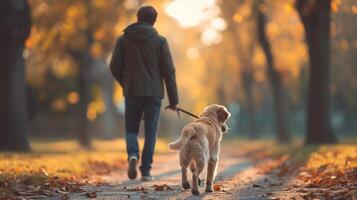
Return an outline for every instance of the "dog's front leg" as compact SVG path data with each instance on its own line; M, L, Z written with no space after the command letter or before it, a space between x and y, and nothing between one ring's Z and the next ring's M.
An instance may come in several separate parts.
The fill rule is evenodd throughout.
M213 192L213 182L215 175L217 163L217 159L213 160L214 159L210 159L208 163L207 172L207 178L205 191L208 192Z
M218 158L219 153L220 149L220 145L218 142L210 151L209 155L209 159L207 169L206 187L205 190L207 192L213 192L213 182L216 174L216 170Z
M216 169L217 165L218 157L220 149L220 144L218 143L215 147L210 150L210 152L207 170L206 186L205 191L208 192L213 192L213 181L215 177L216 173Z

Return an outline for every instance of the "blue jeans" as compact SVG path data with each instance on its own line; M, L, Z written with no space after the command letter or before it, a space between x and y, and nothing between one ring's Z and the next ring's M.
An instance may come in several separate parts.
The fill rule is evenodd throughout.
M145 130L145 134L144 147L142 153L142 163L140 168L142 175L149 175L153 158L157 134L157 128L159 120L161 104L161 98L133 96L132 96L130 97L125 97L125 119L126 131L125 135L126 141L126 146L128 157L133 156L139 157L138 133L139 131L140 122L142 118L142 114L144 114Z

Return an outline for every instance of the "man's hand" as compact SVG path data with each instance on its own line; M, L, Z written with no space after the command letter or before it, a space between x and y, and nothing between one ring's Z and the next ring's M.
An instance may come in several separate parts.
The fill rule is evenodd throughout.
M177 105L170 105L168 106L164 109L169 109L173 111L176 111L177 109Z

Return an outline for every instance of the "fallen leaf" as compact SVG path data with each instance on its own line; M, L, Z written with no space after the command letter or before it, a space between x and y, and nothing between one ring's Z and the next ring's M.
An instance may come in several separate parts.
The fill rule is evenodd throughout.
M127 188L124 190L129 191L144 192L144 193L148 191L146 191L147 189L143 187L135 187L133 188Z
M312 183L309 184L305 187L308 188L319 188L320 186L316 184Z
M93 192L88 192L84 195L88 198L96 198L97 197L97 193L95 191Z
M270 186L281 186L283 184L281 183L269 183Z
M172 188L167 185L166 184L166 189L169 190L174 190Z
M326 164L321 166L317 169L317 173L319 174L323 172L330 167L328 166L330 165Z
M161 185L156 185L155 183L154 187L155 191L160 191L173 190L172 188L165 184Z
M262 187L262 186L257 184L253 184L253 187Z
M222 189L222 185L218 184L214 184L213 186L213 190L216 191L220 191Z
M69 200L69 198L68 194L65 194L61 196L61 200Z
M300 189L295 192L307 193L308 191L304 189Z
M154 185L155 191L164 191L164 186L162 185Z

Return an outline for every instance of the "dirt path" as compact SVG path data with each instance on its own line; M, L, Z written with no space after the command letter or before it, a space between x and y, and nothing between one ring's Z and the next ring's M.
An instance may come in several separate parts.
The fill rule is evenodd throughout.
M113 199L212 199L210 200L219 199L289 199L297 196L298 188L294 188L295 181L291 182L286 178L270 176L259 172L255 167L256 161L254 163L248 158L244 156L236 156L235 147L225 145L222 149L221 154L221 159L218 166L218 171L215 183L221 185L221 190L213 193L204 193L204 183L200 187L201 196L192 196L190 190L182 190L181 185L181 181L180 170L178 162L178 154L174 152L162 155L156 155L152 173L155 177L157 181L149 182L143 182L139 180L132 181L128 181L126 171L117 172L107 176L101 177L107 184L96 186L87 186L84 193L73 194L69 196L69 199L87 199L86 194L93 194L98 199L108 200ZM166 184L170 189L164 188L164 191L156 191L154 185L163 185ZM54 199L60 199L60 197L55 197ZM301 198L293 198L296 199L303 199ZM201 177L204 178L205 174Z

